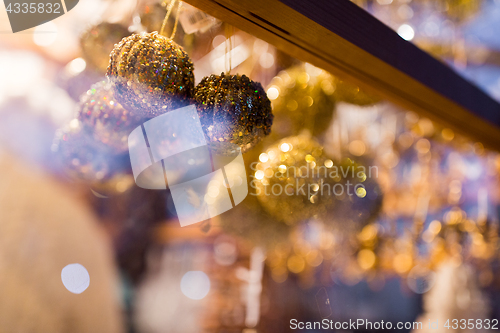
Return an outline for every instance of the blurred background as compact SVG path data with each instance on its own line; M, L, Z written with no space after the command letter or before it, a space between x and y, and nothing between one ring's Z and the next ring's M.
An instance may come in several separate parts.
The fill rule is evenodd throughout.
M439 331L483 331L487 328L443 328L446 319L494 321L500 317L500 293L499 254L500 156L472 139L382 99L311 64L301 62L272 46L185 3L138 0L83 0L69 13L35 28L12 34L6 12L0 10L0 332L159 332L291 332L290 321L345 321L363 319L374 322L422 322L424 332L430 319L440 323ZM147 118L136 119L115 100L105 75L111 51L121 39L135 33L160 31L165 19L164 32L185 50L194 64L195 85L211 74L242 74L261 84L271 102L274 118L270 134L254 134L254 146L244 153L250 195L237 207L202 223L180 228L170 190L146 190L135 185L126 144L127 135ZM358 0L354 2L397 32L400 36L434 55L500 102L500 0ZM333 176L335 184L363 184L351 194L343 193L335 196L293 195L264 191L284 180L272 172L300 166L304 159L311 168L353 167L356 173ZM81 264L91 279L87 289L75 295L64 281L63 267L75 263ZM318 186L313 179L302 180L307 185ZM365 327L355 331L373 331Z

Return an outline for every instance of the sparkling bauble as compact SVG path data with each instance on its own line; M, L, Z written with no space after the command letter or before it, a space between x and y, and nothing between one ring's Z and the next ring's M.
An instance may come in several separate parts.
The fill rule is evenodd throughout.
M212 150L219 154L232 154L233 144L238 145L243 153L254 146L266 135L270 133L273 120L270 102L260 83L252 81L245 75L222 75L213 75L204 78L195 88L195 99L197 103L198 113L207 139Z
M160 35L156 32L145 34L135 34L125 38L111 51L107 75L114 84L114 90L116 98L124 107L132 112L146 116L152 117L189 104L194 90L194 83L193 64L186 52L172 40Z
M130 166L129 158L127 154L116 155L107 147L102 143L94 139L89 130L77 119L73 119L70 123L57 131L52 148L60 162L62 166L68 173L71 176L91 182L100 182L108 180L118 174L129 172Z
M268 96L272 101L272 107L275 118L272 137L277 139L296 134L305 129L309 130L313 135L318 135L324 132L328 128L334 111L335 103L333 96L334 93L333 78L329 73L310 65L300 65L280 72L271 82L267 89Z
M334 164L324 154L321 146L307 134L286 138L273 145L259 156L260 163L252 167L253 177L251 186L256 188L257 197L264 208L274 217L290 225L309 219L322 217L330 206L334 204L334 198L331 194L333 181L329 176L329 168Z
M84 58L89 66L92 67L102 73L105 73L109 62L109 54L113 49L114 45L122 39L130 34L127 28L120 24L103 22L92 27L82 34L80 40L80 44Z
M132 130L139 126L143 120L139 117L132 114L118 103L114 97L111 82L103 81L93 85L85 94L81 96L77 119L84 125L93 130L94 137L111 148L117 153L127 152L128 148L128 137Z

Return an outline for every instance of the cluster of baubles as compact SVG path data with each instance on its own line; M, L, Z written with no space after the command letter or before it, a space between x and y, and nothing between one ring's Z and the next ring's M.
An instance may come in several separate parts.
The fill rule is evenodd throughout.
M250 149L265 136L269 134L273 119L270 102L262 86L245 76L220 74L204 78L196 88L194 82L193 63L184 49L171 39L154 32L149 33L133 34L120 40L109 55L109 63L107 70L108 81L95 84L81 97L77 117L70 123L79 130L75 133L64 131L56 138L55 147L67 161L68 166L86 179L90 178L103 179L113 170L107 167L87 164L94 155L106 154L116 156L127 153L128 137L132 130L149 119L170 111L192 104L196 105L207 141L215 154L231 155L238 146L243 151ZM82 40L105 45L107 40L101 36L115 26L108 24L100 24L87 32ZM96 67L101 67L100 56L93 57L85 42L82 46L86 58L95 62ZM90 150L95 150L94 154L79 149L84 146ZM124 32L120 29L113 36Z
M227 143L236 144L244 151L252 147L271 131L272 117L270 102L261 85L252 81L245 76L233 75L213 75L203 79L198 86L194 86L193 64L184 50L171 40L154 32L142 35L135 34L122 40L111 53L107 76L114 85L114 90L118 100L125 107L142 116L152 117L192 103L196 104L206 137L214 150L221 154L231 153L232 145L223 145Z

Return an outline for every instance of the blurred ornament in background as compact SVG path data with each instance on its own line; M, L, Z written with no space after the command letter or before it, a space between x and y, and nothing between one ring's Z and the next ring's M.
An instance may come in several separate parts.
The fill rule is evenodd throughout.
M334 91L333 97L336 101L340 102L340 101L356 105L364 106L374 104L380 102L381 100L380 98L367 92L362 90L357 86L342 80L336 77L334 77L332 84Z
M283 139L271 146L258 157L260 161L252 171L254 173L251 185L256 187L257 197L262 205L272 216L289 225L293 225L306 220L324 216L328 208L333 205L335 200L332 194L334 179L330 177L330 169L334 163L326 157L321 146L307 133Z
M354 163L350 158L345 158L336 166L339 168L342 179L339 183L347 190L338 195L334 192L336 203L328 209L328 214L323 220L326 224L332 226L336 231L344 233L351 233L360 231L366 225L377 220L382 207L383 197L382 192L377 182L378 172L378 168L369 163Z
M128 110L141 116L153 117L169 111L189 104L194 90L194 82L193 65L187 53L177 44L168 38L155 32L144 34L135 34L125 38L111 51L107 75L114 85L115 98Z
M159 31L163 23L165 17L167 13L166 2L162 3L153 3L147 4L141 9L140 18L141 23L148 33L150 32ZM175 15L171 15L168 20L167 25L172 28L175 20Z
M132 114L121 106L115 99L113 93L112 84L107 81L101 81L91 86L87 93L82 95L81 98L77 118L85 126L93 130L94 138L111 147L116 154L128 151L128 136L133 129L140 125L143 119Z
M460 23L466 21L474 16L482 6L482 0L442 0L437 2L438 10L443 9L447 16L456 22Z
M80 44L83 56L89 67L91 67L101 73L105 73L109 63L109 56L114 47L115 44L120 42L126 36L130 35L128 28L120 24L103 22L92 27L83 33L80 39Z
M296 134L304 129L309 130L313 136L317 136L325 131L329 125L333 115L335 103L334 97L335 87L333 83L333 77L325 71L308 64L304 64L290 68L279 73L271 82L267 89L268 96L271 101L275 120L271 137L277 139Z
M246 75L227 75L223 73L219 75L213 75L206 77L195 87L195 98L201 123L210 147L214 152L224 155L230 155L233 151L233 144L238 145L243 153L249 150L270 133L273 120L270 101L260 83L252 81Z
M111 149L100 142L94 139L92 134L87 127L82 124L78 119L74 119L61 129L57 130L51 150L55 152L63 167L67 171L70 176L89 182L103 182L110 179L117 174L126 173L130 167L129 158L127 154L120 155L113 153Z

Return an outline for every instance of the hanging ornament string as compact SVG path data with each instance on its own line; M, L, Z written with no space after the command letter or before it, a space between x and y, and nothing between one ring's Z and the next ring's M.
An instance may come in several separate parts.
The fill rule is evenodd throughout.
M182 6L182 1L179 1L176 15L175 20L175 21L172 33L170 37L171 40L173 40L175 36L177 30L179 18Z
M227 74L231 74L232 66L231 62L232 42L233 28L231 25L227 24L225 26L226 41L225 42L225 65Z
M177 1L178 0L171 0L167 8L167 12L161 27L160 31L160 35L164 35L165 28L174 6Z

